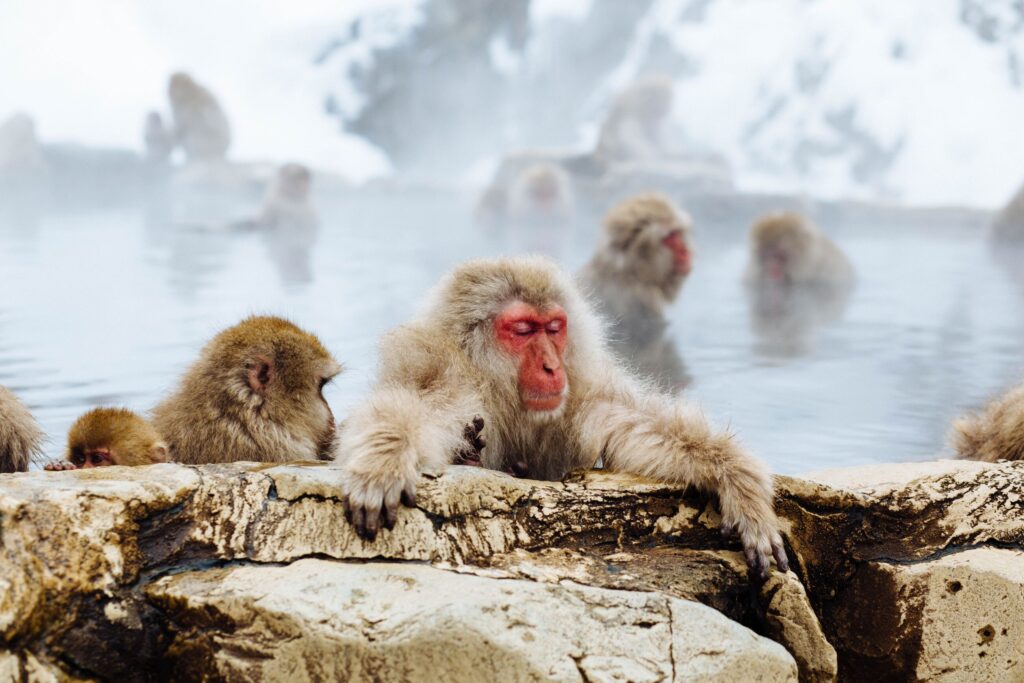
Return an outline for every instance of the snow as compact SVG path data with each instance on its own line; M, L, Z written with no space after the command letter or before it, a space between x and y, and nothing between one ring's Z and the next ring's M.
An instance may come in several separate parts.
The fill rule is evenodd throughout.
M319 52L358 16L387 14L397 20L389 25L396 41L416 18L418 3L405 0L312 0L285 4L274 0L249 0L243 3L220 0L178 0L158 3L109 0L81 3L58 0L6 0L0 4L0 120L21 109L34 115L40 137L45 141L68 141L140 149L143 117L149 109L166 109L165 87L169 73L185 69L217 94L233 125L232 158L302 161L315 167L339 172L359 181L391 171L386 155L365 140L340 130L338 119L325 112L324 95L337 77L336 69L316 69L313 63ZM360 104L353 98L345 104L354 111Z
M631 48L594 88L575 127L580 141L591 139L611 95L643 71L646 53L655 38L666 38L694 66L678 76L676 118L688 137L723 153L733 163L741 189L894 200L914 204L963 204L992 207L1002 204L1024 179L1024 88L1020 71L1024 62L1024 20L1009 0L857 0L655 0L646 16L634 27ZM343 130L337 119L352 120L364 106L364 96L350 77L353 68L370 68L374 52L405 39L421 19L424 0L313 0L285 3L275 0L182 0L171 2L120 0L3 0L0 9L0 119L22 109L34 115L42 139L140 148L142 119L147 110L164 107L166 77L184 68L219 95L235 129L232 157L300 161L362 180L392 171L385 153L364 139ZM550 23L580 21L602 5L591 0L533 0L530 19L537 30ZM509 81L530 78L549 56L528 48L520 55L499 39L491 45L490 60ZM530 125L523 123L523 143L529 147Z

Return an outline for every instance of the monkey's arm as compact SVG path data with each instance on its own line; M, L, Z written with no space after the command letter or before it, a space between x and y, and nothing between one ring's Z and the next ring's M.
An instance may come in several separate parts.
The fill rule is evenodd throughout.
M404 330L385 339L381 362L381 382L368 399L346 418L338 436L336 467L343 469L347 512L360 535L373 539L381 524L390 529L395 525L399 501L414 506L416 484L423 470L448 464L465 449L466 429L482 411L480 401L467 378L459 376L457 364L450 363L443 349L422 343L414 332Z
M644 396L626 387L594 400L583 414L579 426L584 452L599 454L609 470L630 472L677 485L693 485L719 496L723 533L737 532L742 543L748 565L762 577L766 578L773 555L781 572L789 568L773 507L773 487L771 479L764 466L750 455L727 433L713 432L704 417L695 409L658 395Z

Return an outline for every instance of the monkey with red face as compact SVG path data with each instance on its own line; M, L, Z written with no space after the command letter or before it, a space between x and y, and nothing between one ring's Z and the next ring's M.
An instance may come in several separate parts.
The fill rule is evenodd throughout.
M531 476L555 481L574 469L594 466L600 458L609 470L630 472L678 485L692 485L719 496L723 528L738 531L750 568L765 576L773 556L781 570L788 566L772 504L772 482L766 470L727 433L714 431L698 410L645 388L623 372L603 345L600 322L571 282L550 260L535 258L472 261L459 267L439 284L429 305L417 320L390 333L382 342L378 382L368 399L351 413L339 433L336 466L343 470L346 505L356 530L368 539L396 523L399 503L414 504L416 486L421 470L450 463L465 446L465 426L481 415L487 434L481 464L492 469L506 469L521 460Z
M154 464L168 461L168 447L149 421L129 410L121 408L97 408L86 413L76 420L69 431L64 460L45 464L45 470L56 471L112 466L134 466Z
M603 242L591 260L579 273L580 283L609 325L609 343L637 375L653 382L664 391L678 392L691 381L684 362L669 335L665 309L673 303L692 269L694 256L692 219L660 194L646 194L630 198L613 207L605 218Z

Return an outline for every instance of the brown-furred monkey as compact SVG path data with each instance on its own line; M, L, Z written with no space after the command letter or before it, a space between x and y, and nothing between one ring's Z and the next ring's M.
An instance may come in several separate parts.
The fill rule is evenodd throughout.
M150 422L132 411L122 408L96 408L80 416L69 430L64 460L46 464L45 469L49 471L57 471L110 466L141 466L168 461L168 447Z
M173 461L191 464L250 460L268 462L309 459L327 460L333 458L334 418L321 390L342 368L316 336L283 319L269 316L252 316L218 334L203 348L197 361L187 370L177 390L152 410L153 424L167 441Z
M647 390L619 368L601 340L601 324L568 277L546 258L530 258L468 261L441 281L424 312L414 321L387 334L382 343L378 382L370 397L349 415L339 433L336 466L342 469L346 507L359 534L373 539L381 525L393 527L400 500L412 505L421 470L446 464L465 446L465 426L482 416L487 438L481 461L490 469L505 469L522 458L531 476L555 481L573 469L594 466L600 458L607 469L631 472L678 485L694 485L719 497L724 529L738 531L749 564L758 574L766 575L773 555L782 570L788 567L774 511L772 481L765 468L727 433L713 431L698 409Z

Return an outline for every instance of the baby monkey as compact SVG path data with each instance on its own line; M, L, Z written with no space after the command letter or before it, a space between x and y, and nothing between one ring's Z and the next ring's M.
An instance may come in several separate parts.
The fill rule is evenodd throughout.
M45 470L58 471L110 466L134 466L168 462L168 447L154 427L146 420L132 411L122 408L96 408L79 417L69 430L64 460L45 464Z

